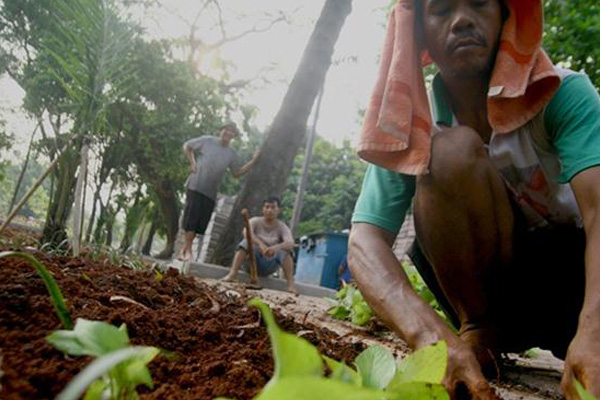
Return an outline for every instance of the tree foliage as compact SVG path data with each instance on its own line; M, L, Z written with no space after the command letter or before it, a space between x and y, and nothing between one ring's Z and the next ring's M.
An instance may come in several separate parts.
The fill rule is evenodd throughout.
M347 140L338 148L331 143L317 136L314 144L313 157L308 173L308 182L304 198L304 203L299 225L296 234L298 236L317 232L341 230L349 228L354 205L360 191L363 176L367 165L359 160L354 150ZM294 168L283 197L283 219L290 221L298 182L302 173L301 169L304 155L296 157Z
M597 89L600 89L600 41L600 3L595 0L544 0L545 18L545 27L544 46L553 61L558 62L576 71L585 71Z

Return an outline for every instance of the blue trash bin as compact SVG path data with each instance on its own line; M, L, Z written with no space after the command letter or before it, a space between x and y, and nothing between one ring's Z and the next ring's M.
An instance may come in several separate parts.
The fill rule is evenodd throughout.
M301 238L297 261L295 279L299 282L322 286L334 289L337 289L339 285L338 271L340 264L347 253L348 238L348 234L333 232L322 232L309 235Z

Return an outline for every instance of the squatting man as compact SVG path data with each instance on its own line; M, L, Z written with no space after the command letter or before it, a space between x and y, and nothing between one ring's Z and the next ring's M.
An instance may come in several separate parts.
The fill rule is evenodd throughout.
M282 221L278 219L281 210L279 197L271 196L263 201L261 217L254 217L249 220L251 232L253 251L259 276L268 276L274 273L281 267L287 283L287 291L297 293L294 283L294 264L292 253L295 245L292 233L288 226ZM245 265L249 271L248 252L248 243L244 238L239 244L233 260L230 272L222 280L227 281L236 281L240 266Z
M600 98L586 74L555 67L542 49L542 1L534 0L399 0L392 13L379 78L367 112L358 148L360 156L370 162L355 209L349 249L349 266L358 286L379 317L415 350L444 339L449 347L448 366L444 383L454 398L465 386L474 398L496 398L483 373L494 370L500 352L520 352L538 345L566 361L561 387L568 399L578 399L574 386L575 378L596 397L600 397ZM417 239L408 253L458 330L457 334L414 292L391 248L410 204L414 206ZM427 96L421 66L433 61L439 69Z

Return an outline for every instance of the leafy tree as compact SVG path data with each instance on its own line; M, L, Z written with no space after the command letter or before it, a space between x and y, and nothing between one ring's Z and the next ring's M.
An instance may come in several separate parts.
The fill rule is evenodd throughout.
M347 140L340 149L324 139L317 137L315 142L312 162L309 168L309 176L300 221L296 235L300 236L321 231L330 231L347 229L350 225L351 215L360 190L366 164L360 161L356 155L355 151ZM295 166L283 197L283 219L290 220L297 188L297 183L300 179L303 156L297 156L295 162Z
M0 153L7 152L11 148L14 138L10 135L4 130L5 122L2 120L0 120ZM0 184L5 180L6 176L6 170L10 164L8 160L4 159L5 160L0 161Z
M586 72L597 89L600 89L600 48L598 44L600 40L600 3L595 0L544 0L545 18L545 29L544 46L554 62L561 62L573 70Z
M122 161L133 163L136 173L153 194L157 200L167 237L167 244L160 257L168 257L172 254L178 227L180 208L180 197L183 192L185 179L189 173L188 166L182 154L182 144L188 139L211 132L216 132L224 119L226 106L225 101L219 90L219 81L203 76L195 77L190 70L187 62L170 59L170 44L163 42L145 42L140 39L136 43L135 48L130 61L139 72L119 101L111 106L109 112L110 123L116 130L115 140L119 147L126 150Z

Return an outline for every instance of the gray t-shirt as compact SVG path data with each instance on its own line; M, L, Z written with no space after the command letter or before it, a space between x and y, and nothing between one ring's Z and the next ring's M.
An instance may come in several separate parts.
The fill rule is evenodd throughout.
M214 200L216 199L218 189L223 176L227 169L236 170L239 166L239 159L237 153L230 147L226 147L222 146L218 138L211 136L202 136L188 141L184 144L193 150L196 156L196 161L197 169L196 173L190 174L186 182L186 187L191 190L198 192Z
M289 242L293 243L294 241L291 231L285 223L280 220L275 221L275 223L270 226L267 225L264 217L252 217L249 222L254 236L258 238L268 247L276 245L285 242Z

